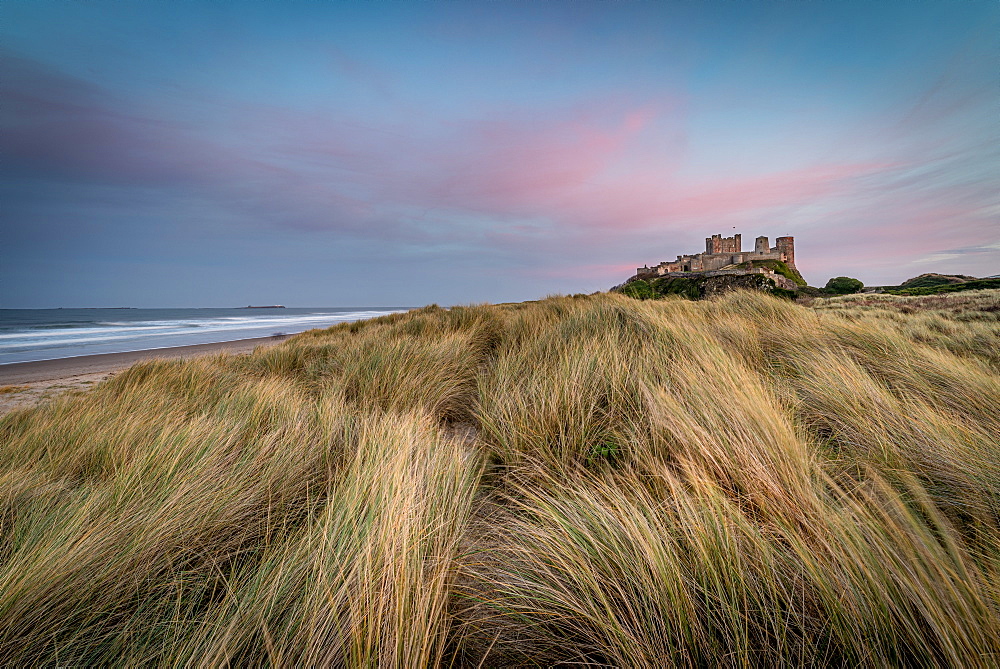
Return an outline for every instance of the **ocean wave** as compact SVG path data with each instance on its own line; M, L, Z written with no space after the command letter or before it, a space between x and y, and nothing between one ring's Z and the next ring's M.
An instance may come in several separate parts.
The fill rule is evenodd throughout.
M10 362L29 357L32 351L58 351L67 355L81 355L97 352L112 352L270 336L277 332L293 334L310 329L370 318L395 312L400 310L365 310L338 312L312 312L303 314L271 315L216 315L199 318L174 318L128 321L121 320L95 321L84 324L34 324L0 332L0 362Z

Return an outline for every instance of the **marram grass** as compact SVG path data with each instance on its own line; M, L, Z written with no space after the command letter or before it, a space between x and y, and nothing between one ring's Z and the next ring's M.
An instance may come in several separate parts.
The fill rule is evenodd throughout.
M307 333L255 354L140 364L88 391L0 418L0 666L340 666L344 667L507 666L998 666L1000 658L1000 290L927 298L853 296L800 305L746 292L707 302L636 301L617 295L549 299L536 303L421 310Z

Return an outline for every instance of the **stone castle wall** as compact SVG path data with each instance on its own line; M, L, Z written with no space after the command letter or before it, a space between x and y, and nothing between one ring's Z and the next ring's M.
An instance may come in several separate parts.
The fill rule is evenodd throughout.
M757 237L755 241L755 250L751 252L742 252L741 235L736 234L732 237L724 238L718 234L706 239L706 252L690 255L679 255L674 261L663 261L651 268L647 267L637 268L637 277L648 277L680 274L688 272L702 273L716 271L728 266L755 260L776 260L784 262L794 269L794 237L788 236L776 238L776 247L769 247L768 237ZM750 273L750 270L728 270L735 272Z

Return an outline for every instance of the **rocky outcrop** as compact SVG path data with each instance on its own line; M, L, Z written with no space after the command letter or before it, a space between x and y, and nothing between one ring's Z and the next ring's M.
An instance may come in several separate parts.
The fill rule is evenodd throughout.
M740 289L772 292L776 287L774 280L763 275L755 274L748 275L733 275L710 277L705 280L702 286L702 297L709 297Z
M777 285L773 277L758 273L751 274L741 273L721 273L710 275L703 273L691 273L684 276L673 275L647 280L634 278L626 283L611 289L638 299L655 299L675 295L694 300L704 299L735 290L753 290L783 294L787 294L787 290Z

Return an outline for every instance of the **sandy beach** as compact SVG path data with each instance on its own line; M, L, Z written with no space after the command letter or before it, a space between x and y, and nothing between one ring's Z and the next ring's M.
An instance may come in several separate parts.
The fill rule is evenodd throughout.
M111 375L140 361L153 358L174 359L221 353L249 353L259 346L270 346L285 340L288 336L272 336L223 342L117 353L99 354L49 360L5 364L0 366L0 416L18 408L33 406L64 392L86 389Z

